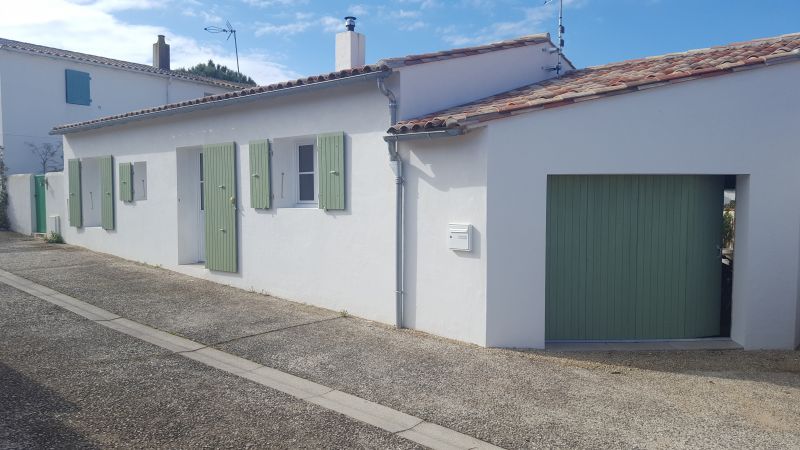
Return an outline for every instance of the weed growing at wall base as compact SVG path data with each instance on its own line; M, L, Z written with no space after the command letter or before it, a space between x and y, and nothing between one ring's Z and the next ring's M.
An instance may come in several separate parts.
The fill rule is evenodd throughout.
M4 147L0 144L0 230L6 230L10 229L10 225L7 214L8 200L8 192L7 169L4 161L5 153Z
M65 243L65 242L61 234L52 231L45 237L45 241L48 243L57 244L61 244Z

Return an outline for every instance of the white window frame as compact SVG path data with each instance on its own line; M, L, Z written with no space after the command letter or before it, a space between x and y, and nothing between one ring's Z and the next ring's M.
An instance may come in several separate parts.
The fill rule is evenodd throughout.
M318 150L314 139L302 139L295 142L293 148L293 175L295 178L295 192L294 192L296 204L301 207L307 207L316 206L318 202L319 183L317 154ZM313 152L314 200L300 200L300 177L301 173L299 170L299 152L301 146L312 146ZM302 172L302 174L307 174L311 172Z

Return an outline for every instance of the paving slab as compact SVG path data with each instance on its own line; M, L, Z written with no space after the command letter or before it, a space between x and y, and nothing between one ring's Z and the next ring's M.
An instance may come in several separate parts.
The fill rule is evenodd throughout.
M626 355L628 359L617 359L609 353L577 353L523 352L481 348L388 327L355 318L350 318L246 338L220 346L223 350L405 412L504 448L549 447L575 448L644 447L690 447L695 448L748 447L748 443L769 442L778 446L800 445L800 429L791 430L791 424L800 422L800 358L796 352L746 352L734 350L693 352L655 352L663 365L636 367L635 362L653 357L651 352L612 352ZM676 361L685 361L685 366L673 371Z
M321 320L336 319L340 313L297 303L290 309L285 308L286 301L197 279L160 269L101 255L102 264L88 264L43 268L29 258L24 269L5 262L18 256L9 254L0 255L0 269L4 269L73 297L85 300L97 306L129 319L206 344L210 344ZM58 245L55 250L38 250L48 257L55 251L71 251L72 246ZM0 243L0 249L6 244L7 238Z
M91 322L7 286L0 285L0 386L0 448L276 448L420 448L413 442L232 375L214 369Z
M740 350L631 352L529 352L481 348L353 318L332 319L336 313L278 300L115 259L111 265L51 269L15 269L11 271L134 320L206 343L226 341L218 349L406 413L505 448L800 448L800 358L798 352L745 352ZM301 322L310 319L305 326L281 326ZM0 249L10 239L0 235Z

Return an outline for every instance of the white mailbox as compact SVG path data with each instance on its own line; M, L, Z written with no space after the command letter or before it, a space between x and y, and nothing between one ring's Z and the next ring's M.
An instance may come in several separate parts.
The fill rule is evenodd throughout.
M448 236L449 249L457 251L471 251L471 234L472 226L468 224L449 224L449 238Z

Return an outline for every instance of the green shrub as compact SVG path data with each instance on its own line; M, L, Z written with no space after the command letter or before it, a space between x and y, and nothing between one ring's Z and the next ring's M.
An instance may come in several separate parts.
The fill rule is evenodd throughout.
M45 237L45 241L48 243L58 244L62 244L65 242L61 234L52 231Z

